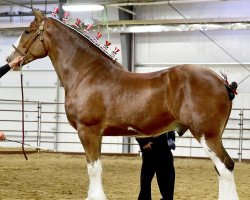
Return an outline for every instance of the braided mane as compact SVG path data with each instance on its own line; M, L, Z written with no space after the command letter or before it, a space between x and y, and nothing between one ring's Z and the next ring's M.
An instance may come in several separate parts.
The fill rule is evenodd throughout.
M115 62L116 62L117 66L127 71L127 69L125 68L115 59L114 58L110 53L105 50L91 38L90 37L79 30L73 27L72 26L61 21L59 19L50 17L51 18L59 22L65 26L75 31L85 38L86 39L95 46L99 49L106 55Z
M112 59L113 59L113 57L98 44L91 38L87 35L77 29L76 29L70 25L63 22L58 19L54 18L51 19L54 19L64 25L73 30L77 32L89 41L98 48L104 53Z

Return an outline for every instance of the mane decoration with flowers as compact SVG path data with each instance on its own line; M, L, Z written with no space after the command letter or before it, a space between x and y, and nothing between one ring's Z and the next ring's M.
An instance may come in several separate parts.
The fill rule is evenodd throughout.
M99 39L102 37L102 33L100 32L97 33L94 38L92 38L86 34L90 33L89 32L92 27L93 29L93 24L89 24L83 28L83 31L80 30L81 26L82 27L81 21L78 17L76 20L75 24L70 25L68 22L68 18L70 14L69 12L64 12L64 16L62 20L62 21L58 19L58 16L59 8L54 8L54 10L52 13L52 17L59 22L68 27L72 29L80 34L88 40L97 47L108 56L112 59L116 61L117 61L117 57L116 59L115 57L120 50L119 48L115 47L111 54L107 51L111 44L111 42L107 40L106 40L104 45L102 46L99 44L98 43Z

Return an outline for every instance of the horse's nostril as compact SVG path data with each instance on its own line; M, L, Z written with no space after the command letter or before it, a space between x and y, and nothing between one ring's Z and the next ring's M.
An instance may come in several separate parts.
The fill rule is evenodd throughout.
M10 58L8 57L6 58L6 62L10 63L8 62L10 62Z

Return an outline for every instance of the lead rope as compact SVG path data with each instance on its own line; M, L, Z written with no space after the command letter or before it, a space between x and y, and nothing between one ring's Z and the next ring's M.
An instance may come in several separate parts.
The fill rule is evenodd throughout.
M24 142L25 138L24 129L24 99L23 84L23 78L22 67L23 63L20 63L21 73L20 72L21 78L21 86L22 102L22 151L24 156L27 162L28 159L24 148L25 143ZM31 0L31 8L33 11L33 1Z
M24 99L23 84L23 77L22 68L22 64L20 65L21 69L21 75L20 73L21 77L21 86L22 102L22 151L24 156L26 160L28 160L24 147L24 143L25 145L24 141L25 137L24 130Z

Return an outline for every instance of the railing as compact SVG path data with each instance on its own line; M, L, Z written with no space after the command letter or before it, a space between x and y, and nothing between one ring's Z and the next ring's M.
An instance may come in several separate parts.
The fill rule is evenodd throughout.
M25 143L36 146L40 146L58 152L84 152L76 131L68 123L65 112L63 103L40 102L32 101L25 101ZM244 109L233 109L226 128L223 135L223 142L226 149L233 158L240 161L243 159L250 159L250 109ZM0 99L0 130L4 132L8 138L12 140L21 141L22 130L21 127L21 101L11 100L4 100ZM191 133L187 132L181 138L177 135L176 142L177 147L174 153L176 156L195 157L206 157L203 150L198 142L192 137ZM124 143L121 137L104 137L102 148L105 153L124 153L122 147L125 145L130 146L130 154L138 154L139 148L137 142L132 138L129 143ZM8 148L13 147L13 148L20 147L20 144L7 141L0 143L0 147ZM1 148L0 151L4 150Z

